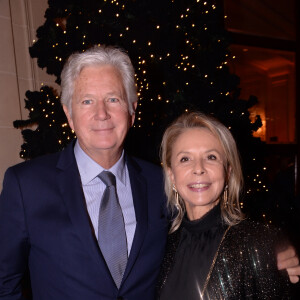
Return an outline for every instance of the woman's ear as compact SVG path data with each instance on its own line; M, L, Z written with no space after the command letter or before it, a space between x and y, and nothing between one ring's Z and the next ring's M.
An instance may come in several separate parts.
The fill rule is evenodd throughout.
M232 170L231 166L228 166L227 171L225 175L226 179L225 177L225 183L228 184L229 179L231 175L231 170Z
M170 181L174 186L175 184L175 182L174 175L171 168L169 166L167 170L168 177Z

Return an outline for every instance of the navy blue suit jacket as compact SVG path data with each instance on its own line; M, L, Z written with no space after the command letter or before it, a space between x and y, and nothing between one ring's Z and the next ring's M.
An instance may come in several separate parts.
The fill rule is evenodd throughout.
M129 172L137 223L134 239L121 287L117 289L112 278L99 248L87 210L72 143L62 152L41 157L15 166L8 169L5 175L0 201L0 299L14 300L22 299L20 283L26 269L29 265L33 298L37 300L102 300L117 299L140 300L154 299L156 281L165 248L165 242L167 234L167 222L164 212L165 201L162 174L159 167L134 158L125 157Z

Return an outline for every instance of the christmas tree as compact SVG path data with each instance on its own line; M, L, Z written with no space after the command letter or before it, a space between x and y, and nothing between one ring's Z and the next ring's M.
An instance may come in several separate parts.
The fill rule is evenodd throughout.
M248 109L258 101L255 97L245 100L239 99L239 78L229 72L228 63L232 59L228 50L229 43L228 34L224 27L222 6L219 1L207 0L167 0L163 1L129 0L101 0L49 0L49 6L45 14L46 21L37 31L37 41L29 48L31 57L37 58L39 68L45 68L48 73L56 76L56 82L60 84L60 74L64 63L69 55L76 51L83 51L94 45L116 45L128 51L136 71L136 81L138 86L139 100L135 123L128 136L126 147L128 151L136 155L155 162L159 162L158 151L163 129L176 117L187 110L199 110L212 114L225 124L232 132L236 139L242 156L244 170L248 180L248 191L262 189L262 182L256 181L256 174L263 172L263 163L257 154L262 143L251 135L261 126L259 115L255 122L250 122ZM14 122L15 127L20 128L35 124L35 128L22 130L25 143L22 146L21 157L28 159L64 148L74 135L68 126L60 104L59 96L50 87L42 87L40 91L26 93L26 108L30 111L28 120Z
M37 40L29 49L32 58L37 58L38 66L56 77L56 82L60 85L60 75L65 61L71 53L84 51L93 45L115 45L125 49L131 58L136 71L136 78L139 99L134 127L130 130L126 144L127 150L137 156L159 163L159 147L162 134L166 126L176 117L185 111L198 110L214 115L230 129L236 139L241 155L246 184L246 194L244 207L252 217L263 218L269 221L271 217L264 213L273 205L265 205L266 193L269 189L265 179L267 171L264 164L263 143L252 135L261 125L260 116L254 122L250 122L248 109L257 103L257 99L252 96L248 99L240 99L239 78L235 75L230 73L228 65L232 58L228 50L230 40L224 26L224 19L222 1L214 0L87 0L49 0L49 6L45 13L46 22L37 30ZM29 119L14 121L14 127L22 129L24 143L21 147L20 156L26 160L44 154L58 151L64 148L75 136L69 127L61 106L58 91L54 91L51 87L44 86L38 91L27 91L25 103L29 113Z

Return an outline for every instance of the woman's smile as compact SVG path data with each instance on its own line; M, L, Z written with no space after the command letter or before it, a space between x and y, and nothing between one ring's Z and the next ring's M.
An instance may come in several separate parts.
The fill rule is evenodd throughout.
M182 132L173 144L171 159L171 166L169 169L169 175L171 180L185 204L187 214L190 219L195 218L199 218L207 212L219 202L220 196L224 189L225 181L225 170L224 166L225 156L223 149L218 139L206 128L190 128Z

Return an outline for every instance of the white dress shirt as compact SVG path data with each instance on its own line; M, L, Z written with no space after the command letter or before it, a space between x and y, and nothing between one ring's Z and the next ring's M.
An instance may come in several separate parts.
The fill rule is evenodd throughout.
M99 210L102 196L106 186L97 176L105 169L103 168L84 152L77 141L75 142L74 152L80 175L87 208L94 230L96 238L98 239L98 228ZM133 240L136 227L136 219L131 188L130 180L128 170L124 158L124 150L121 156L117 163L108 170L114 174L116 178L117 193L124 218L126 235L127 239L128 255L129 256Z

